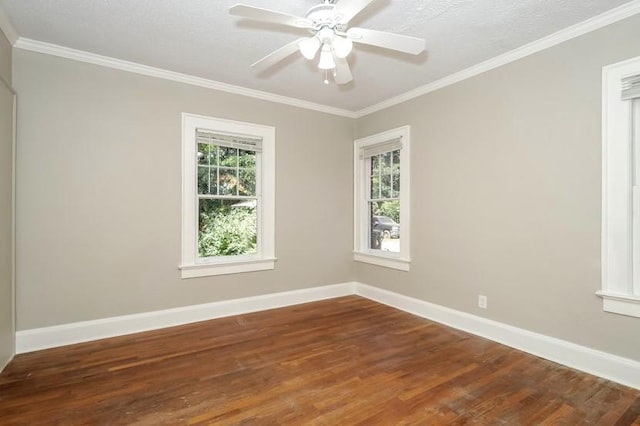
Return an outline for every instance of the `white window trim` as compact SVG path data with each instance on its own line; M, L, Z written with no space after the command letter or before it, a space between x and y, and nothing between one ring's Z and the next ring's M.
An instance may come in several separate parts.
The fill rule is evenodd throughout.
M182 117L182 261L179 267L182 278L189 278L275 269L275 127L240 122L184 113ZM196 156L197 150L196 129L205 129L217 132L250 136L262 138L261 166L259 170L261 207L258 213L259 252L255 255L208 258L204 261L197 258L197 216L198 212L196 192Z
M410 270L410 149L410 126L404 126L398 128L355 140L354 145L354 260L384 267L406 271ZM365 163L360 157L361 150L365 147L387 142L400 137L402 141L402 148L400 152L400 180L401 184L400 197L400 222L401 226L400 253L395 253L369 249L368 239L369 235L367 215L368 215L368 208L366 200L366 176Z
M631 316L640 317L640 296L634 291L633 274L633 218L631 168L631 102L621 100L622 80L627 77L640 74L640 57L608 66L603 68L603 98L602 191L602 289L596 293L603 298L603 311ZM636 267L636 274L640 274L640 268ZM640 201L636 195L636 202Z

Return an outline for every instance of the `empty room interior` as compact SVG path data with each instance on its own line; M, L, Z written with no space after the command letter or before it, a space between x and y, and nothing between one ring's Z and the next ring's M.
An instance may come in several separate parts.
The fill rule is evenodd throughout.
M364 424L565 424L640 425L640 271L640 80L640 0L522 0L294 0L155 1L0 0L0 424Z

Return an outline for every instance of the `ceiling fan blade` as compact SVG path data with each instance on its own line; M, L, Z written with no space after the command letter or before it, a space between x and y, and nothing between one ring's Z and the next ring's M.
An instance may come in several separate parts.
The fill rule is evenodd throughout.
M339 58L334 56L336 66L334 76L335 82L340 85L348 83L353 79L351 71L348 62L346 58Z
M354 27L347 30L347 38L354 42L366 44L416 55L425 50L425 40L423 39L386 32Z
M305 29L308 28L313 28L313 24L307 19L293 15L243 4L236 4L229 9L230 14L241 17L254 20L279 24Z
M276 50L253 64L251 66L255 68L257 72L261 72L265 70L294 53L299 51L299 43L307 38L300 38Z
M340 0L336 5L333 11L334 16L340 16L340 18L336 20L342 24L346 24L369 5L373 0Z

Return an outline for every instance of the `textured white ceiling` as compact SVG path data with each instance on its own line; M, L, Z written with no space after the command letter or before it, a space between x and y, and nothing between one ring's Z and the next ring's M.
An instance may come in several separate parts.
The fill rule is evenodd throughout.
M416 57L358 44L349 58L355 80L346 86L323 85L323 75L315 66L298 55L294 55L268 71L257 76L249 64L306 33L276 25L251 22L229 15L228 10L238 0L0 0L2 6L20 37L41 41L168 70L344 109L356 111L409 91L506 52L629 2L622 0L376 0L349 25L425 38L427 51ZM321 0L241 0L246 4L301 15Z

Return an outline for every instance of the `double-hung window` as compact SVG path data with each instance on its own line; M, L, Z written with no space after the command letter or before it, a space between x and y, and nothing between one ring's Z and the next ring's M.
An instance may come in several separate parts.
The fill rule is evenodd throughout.
M640 317L640 57L603 68L603 157L602 264L602 290L597 293L603 298L603 307L605 311Z
M274 269L274 127L269 127L187 114L183 114L183 175L182 278Z
M409 202L410 128L406 126L357 140L354 144L354 210L355 214L354 229L354 260L401 270L409 271Z

